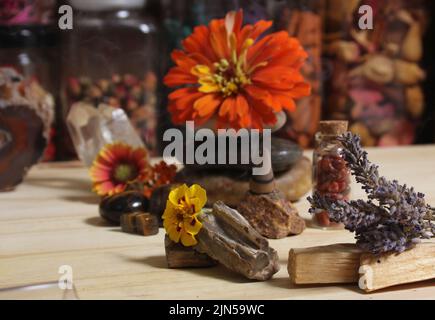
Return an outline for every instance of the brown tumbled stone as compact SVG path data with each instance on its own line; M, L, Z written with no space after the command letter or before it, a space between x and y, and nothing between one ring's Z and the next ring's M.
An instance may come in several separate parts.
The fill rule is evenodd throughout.
M121 229L123 232L130 233L139 234L144 236L148 236L157 234L159 230L159 224L158 219L155 215L148 213L142 213L130 213L122 215L120 219Z
M141 235L148 236L157 234L159 230L159 223L157 218L155 215L148 213L142 213L137 215L135 220L136 229L136 233L140 234Z
M128 213L120 216L120 221L121 229L123 232L130 233L136 233L136 216L141 213Z

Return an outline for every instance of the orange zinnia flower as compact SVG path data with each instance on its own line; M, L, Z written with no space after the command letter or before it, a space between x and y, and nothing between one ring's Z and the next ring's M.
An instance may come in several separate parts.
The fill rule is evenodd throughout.
M220 128L231 127L236 129L243 128L256 128L261 129L266 125L273 125L276 121L275 113L285 110L293 111L295 107L294 99L310 95L310 85L304 81L300 69L307 56L297 39L291 37L284 31L259 37L272 26L272 22L262 20L253 25L242 26L243 12L229 12L224 19L212 20L208 26L197 26L193 33L182 42L184 50L174 50L171 57L176 64L165 77L164 82L168 87L180 87L169 95L169 108L174 124L180 124L189 120L194 120L196 124L202 124L216 115L216 126Z
M121 143L108 144L101 149L90 170L90 174L93 184L93 190L99 195L103 196L116 194L122 192L127 188L129 184L142 181L149 173L149 164L146 150L143 148L134 148L129 145Z

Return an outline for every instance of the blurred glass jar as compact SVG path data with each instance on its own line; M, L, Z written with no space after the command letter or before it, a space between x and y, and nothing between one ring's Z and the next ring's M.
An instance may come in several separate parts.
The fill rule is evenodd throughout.
M277 1L273 0L222 0L218 1L214 0L161 0L163 8L165 19L172 19L177 20L189 25L190 27L203 24L207 24L211 19L221 19L230 11L244 9L245 23L254 23L262 19L269 19L270 8Z
M244 23L254 23L262 19L271 20L270 8L274 1L266 0L170 0L162 0L163 22L165 37L166 50L170 52L175 49L181 47L181 41L192 33L195 26L202 25L206 25L213 19L223 19L228 12L234 10L243 9L244 13ZM168 62L166 69L170 67Z
M227 12L234 10L243 9L244 15L244 23L253 24L260 20L268 19L270 18L268 5L272 2L271 1L263 0L222 0L218 1L210 0L192 0L190 8L192 15L193 21L195 25L206 24L212 19L223 18Z
M324 4L324 0L287 0L285 1L277 1L274 11L275 26L276 30L283 30L288 32L290 36L296 37L301 43L308 54L308 58L302 68L302 73L305 78L312 86L312 93L309 97L303 98L297 101L297 109L293 112L287 112L288 118L287 122L278 134L283 137L293 140L303 147L311 147L314 143L314 136L318 128L318 124L321 117L322 101L321 97L322 93L322 69L321 56L323 24Z
M298 38L308 53L309 57L303 68L302 73L311 84L313 88L313 94L309 97L301 99L297 102L298 107L296 111L288 114L288 120L286 124L276 135L292 140L304 147L312 146L317 128L321 115L321 60L322 26L323 0L225 0L221 1L209 0L165 0L165 15L164 24L167 34L169 50L179 47L182 39L188 36L196 25L206 24L212 19L223 18L228 11L242 9L244 13L244 23L254 24L260 20L274 20L274 27L268 32L283 30L287 31L290 35Z
M274 1L266 0L165 0L161 0L164 37L164 47L162 56L167 58L162 60L162 66L163 74L166 74L172 65L170 54L172 50L181 48L181 42L192 33L195 26L202 25L206 25L213 19L223 19L228 12L234 10L243 9L244 15L244 23L254 23L262 19L270 20L270 4ZM165 129L173 127L170 116L166 110L167 102L167 97L170 92L169 88L163 86L162 91L162 113L166 114L166 117L162 117L162 124Z
M54 9L56 4L56 0L0 0L0 25L47 25L53 23Z
M323 196L336 200L348 200L350 193L350 172L346 165L346 163L341 154L342 146L338 140L338 136L346 132L349 124L345 121L321 121L319 125L319 132L315 134L316 145L313 154L313 192L316 192ZM313 220L315 226L322 228L344 228L341 224L331 222L327 211L320 211L315 213Z
M73 30L67 31L63 39L61 56L62 62L62 98L64 121L71 106L76 102L83 101L91 103L96 107L101 103L105 103L111 106L123 108L140 136L152 154L157 154L157 89L158 55L157 28L152 18L146 15L144 10L145 0L118 0L98 1L70 0L74 13L74 25ZM75 154L71 142L64 143L63 158L70 158ZM65 125L63 138L68 137Z
M42 26L32 25L34 26L5 26L0 25L0 41L1 45L0 52L0 66L9 66L16 69L27 79L37 80L44 88L51 93L55 93L58 89L57 62L58 36L54 27Z
M425 72L420 65L423 53L423 36L427 23L425 0L408 1L404 0L375 0L352 1L328 0L326 11L326 31L324 37L325 69L328 76L326 80L327 92L326 106L328 119L350 119L350 131L360 135L365 146L388 146L413 144L416 130L424 110L424 94L421 86L425 76ZM361 29L359 21L366 22L363 16L357 12L362 5L369 5L373 12L373 29Z

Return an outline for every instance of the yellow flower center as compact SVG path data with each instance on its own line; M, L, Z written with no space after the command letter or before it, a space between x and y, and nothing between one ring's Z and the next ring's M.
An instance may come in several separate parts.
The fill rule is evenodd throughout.
M176 210L175 215L178 226L177 227L177 231L181 231L181 227L184 222L185 218L191 218L194 213L195 215L195 208L193 205L189 206L185 200L184 196L183 198L179 199L178 202L179 206ZM195 220L196 219L192 219L193 224L194 226Z
M251 83L249 76L251 70L248 70L246 58L248 50L254 43L253 39L247 39L245 42L239 55L237 53L237 42L234 34L231 34L230 38L231 58L230 60L223 58L213 64L213 69L211 69L205 65L196 65L191 71L192 74L198 77L198 82L200 85L199 91L205 93L220 92L225 97L227 97L238 93L243 86Z
M183 185L170 192L165 210L162 217L163 219L163 225L170 239L176 243L181 242L185 246L192 246L198 244L194 236L198 234L202 227L202 223L198 220L198 216L201 210L207 202L206 191L198 185L192 185L190 188L185 185Z
M113 178L118 182L127 182L133 180L138 174L137 170L135 166L128 164L122 163L117 165L114 169L113 174Z
M179 214L184 215L190 215L188 216L195 214L195 208L193 205L189 205L186 201L185 197L183 197L178 200L178 209L177 218Z

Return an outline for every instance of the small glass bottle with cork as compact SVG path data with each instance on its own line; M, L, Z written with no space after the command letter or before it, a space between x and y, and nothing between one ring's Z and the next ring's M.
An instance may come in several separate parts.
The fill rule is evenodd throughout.
M342 146L340 142L337 138L348 130L348 121L321 121L319 125L319 131L315 135L316 146L313 153L313 192L317 192L322 195L335 200L348 200L350 193L350 170L347 168L346 163L341 154ZM343 225L330 221L328 212L324 211L318 211L313 217L314 226L327 229L342 229Z

